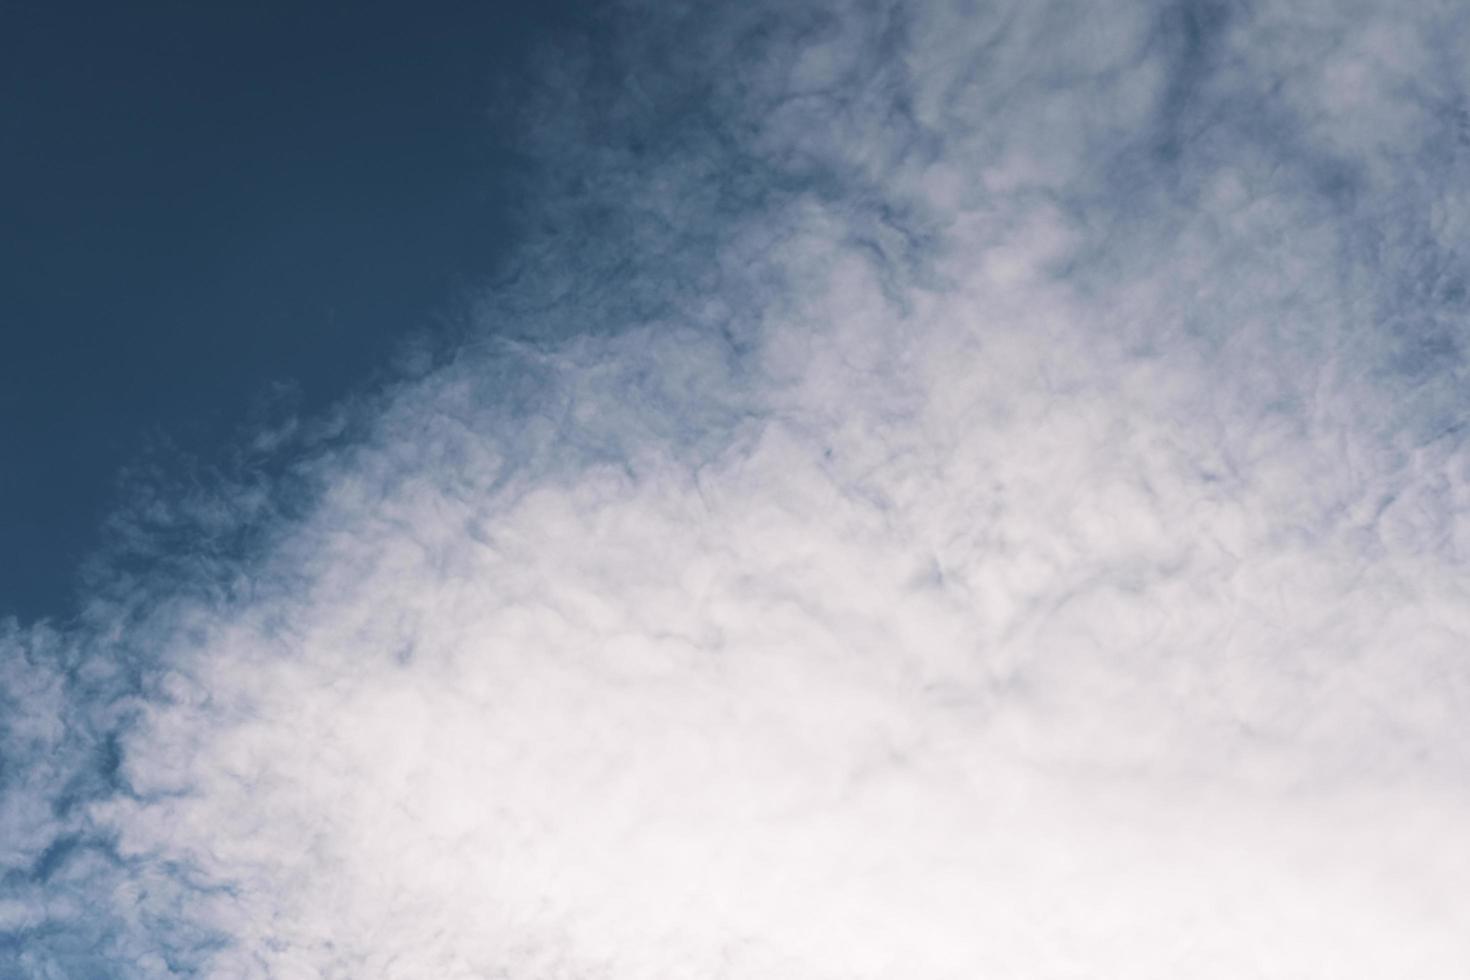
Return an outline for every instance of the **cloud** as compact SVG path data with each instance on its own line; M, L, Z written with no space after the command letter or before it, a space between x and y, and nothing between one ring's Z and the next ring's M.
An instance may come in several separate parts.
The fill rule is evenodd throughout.
M1466 707L1470 700L1465 373L1464 17L1441 5L934 3L671 11L625 3L584 49L559 52L526 112L529 145L547 161L529 206L541 220L516 271L477 301L478 333L332 419L274 429L295 454L283 477L240 476L155 495L119 525L153 570L113 561L79 624L10 626L0 641L5 693L0 948L21 976L751 977L1456 976L1470 952Z

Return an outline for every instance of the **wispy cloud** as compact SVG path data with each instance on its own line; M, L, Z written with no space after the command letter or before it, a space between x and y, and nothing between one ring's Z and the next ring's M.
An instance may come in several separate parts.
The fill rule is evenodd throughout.
M625 3L581 52L558 52L527 115L529 144L547 163L528 206L541 220L516 273L479 300L480 333L374 398L281 436L300 454L287 477L229 482L148 502L164 572L107 572L82 624L9 626L0 638L4 685L0 948L22 976L756 977L1454 977L1470 956L1470 730L1466 404L1467 18L1442 4L951 4L935 2L672 11Z

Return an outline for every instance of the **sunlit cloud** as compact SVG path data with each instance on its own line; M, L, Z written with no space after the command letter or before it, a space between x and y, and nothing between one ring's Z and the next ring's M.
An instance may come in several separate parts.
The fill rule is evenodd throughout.
M949 4L936 1L674 12L626 4L584 51L558 51L527 117L527 142L546 162L527 207L542 218L515 273L477 299L478 333L369 399L277 434L300 455L288 476L154 499L136 536L175 556L153 575L111 571L80 626L9 625L0 636L4 689L0 947L24 976L516 977L1459 977L1470 957L1470 594L1470 460L1465 447L1466 17L1434 4Z

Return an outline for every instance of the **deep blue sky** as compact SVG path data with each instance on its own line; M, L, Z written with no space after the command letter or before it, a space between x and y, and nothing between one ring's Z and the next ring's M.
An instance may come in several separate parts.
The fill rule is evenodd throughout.
M515 234L507 200L516 159L510 135L490 114L498 81L520 78L529 49L577 22L574 3L541 1L520 3L354 4L10 3L0 15L0 347L0 614L66 615L78 563L99 543L99 523L118 496L118 472L151 444L163 443L208 460L273 389L293 385L307 411L340 397L385 361L397 337L432 326L464 286L490 274Z

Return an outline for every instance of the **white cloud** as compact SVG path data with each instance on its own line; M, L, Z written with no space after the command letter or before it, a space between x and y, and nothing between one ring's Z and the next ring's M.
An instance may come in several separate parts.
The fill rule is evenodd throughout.
M1466 532L1470 461L1461 443L1464 277L1453 232L1466 187L1445 161L1456 117L1405 92L1462 84L1433 52L1451 22L1431 8L1385 19L1266 4L1255 10L1049 4L1000 9L857 4L840 18L750 10L630 19L625 51L586 70L603 88L547 125L553 175L586 172L585 191L544 200L553 237L529 248L525 275L485 300L486 338L371 404L300 472L320 493L303 515L275 518L258 553L98 610L73 636L15 628L2 643L14 714L5 755L107 776L60 808L62 777L32 761L4 798L14 894L0 909L23 975L49 976L100 955L121 975L484 977L1455 977L1470 956L1470 888ZM224 524L273 512L256 487L194 510ZM99 863L43 855L61 839L97 849ZM1366 138L1365 112L1393 126L1393 143Z

